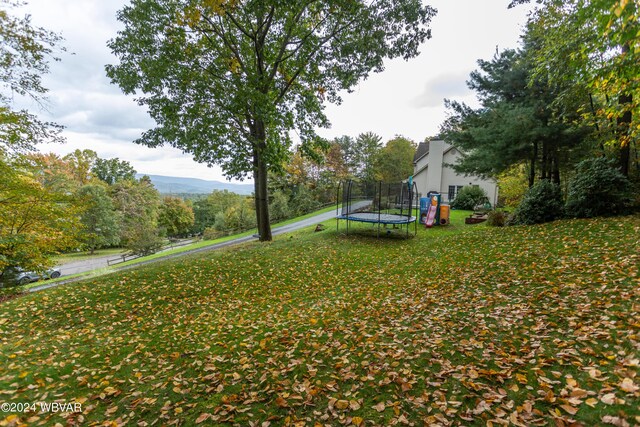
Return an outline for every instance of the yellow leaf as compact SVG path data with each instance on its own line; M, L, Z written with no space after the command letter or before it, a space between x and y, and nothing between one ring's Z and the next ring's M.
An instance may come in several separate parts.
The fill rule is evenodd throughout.
M352 424L356 426L360 426L362 425L364 421L363 418L357 416L352 418Z
M598 402L598 400L594 398L590 398L586 400L585 403L586 404L591 407L595 407L595 406Z
M349 407L349 401L345 400L337 400L335 404L335 408L343 410Z
M569 405L564 404L559 406L565 411L571 415L575 415L579 409Z

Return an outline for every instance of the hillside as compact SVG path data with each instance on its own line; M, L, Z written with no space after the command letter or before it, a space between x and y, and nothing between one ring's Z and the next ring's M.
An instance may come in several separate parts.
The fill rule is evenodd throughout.
M427 230L421 227L416 238L406 240L337 235L333 227L317 234L310 228L267 244L256 243L128 271L44 291L3 303L0 315L0 388L4 402L62 401L80 403L80 413L13 414L13 421L68 425L306 425L440 425L444 426L633 425L640 422L640 390L638 350L640 346L640 281L640 215L621 218L561 221L539 226L496 229L463 225L459 216L451 226Z
M162 194L177 194L181 193L198 194L207 194L215 190L225 190L243 195L251 195L254 189L253 184L238 184L211 180L207 180L191 178L174 177L157 175L148 175L156 189ZM146 174L137 174L136 177L139 178Z

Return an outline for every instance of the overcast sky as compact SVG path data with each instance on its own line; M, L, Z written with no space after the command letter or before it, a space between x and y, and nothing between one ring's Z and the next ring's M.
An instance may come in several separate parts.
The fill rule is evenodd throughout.
M402 60L387 61L386 70L360 83L353 93L344 95L342 106L328 105L326 111L333 127L318 132L328 138L344 135L356 136L360 133L371 131L381 136L385 142L399 133L417 142L436 134L446 115L443 99L448 98L475 104L474 94L465 86L469 73L477 67L477 59L490 59L499 50L516 47L526 18L526 8L506 9L510 0L424 0L439 10L432 23L432 38L424 43L419 56L406 62ZM223 180L222 170L195 163L190 156L170 147L152 149L132 143L143 131L153 127L154 123L132 98L122 94L119 87L111 85L104 71L105 64L117 62L105 45L108 40L115 37L121 26L114 15L129 0L29 0L23 11L32 15L33 24L61 33L68 52L61 55L61 61L51 64L51 73L45 77L45 85L50 89L48 111L38 111L42 117L65 126L66 145L40 145L40 151L50 151L63 155L76 149L90 148L103 158L117 157L130 162L139 173Z

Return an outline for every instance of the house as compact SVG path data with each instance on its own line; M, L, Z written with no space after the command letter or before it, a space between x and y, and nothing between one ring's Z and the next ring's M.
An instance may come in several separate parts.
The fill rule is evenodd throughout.
M435 139L420 143L414 157L414 171L413 180L416 184L418 191L422 197L433 191L441 194L443 202L451 202L463 186L476 185L484 189L491 204L495 206L497 201L498 193L497 181L470 175L458 174L451 165L456 164L462 155L455 147L440 139Z

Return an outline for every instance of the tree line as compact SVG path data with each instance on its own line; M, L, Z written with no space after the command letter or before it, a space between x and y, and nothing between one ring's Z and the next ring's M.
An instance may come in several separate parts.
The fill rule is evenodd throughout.
M324 142L325 148L316 148L311 152L305 152L302 147L290 152L287 159L281 163L279 168L269 173L268 198L270 223L285 220L303 215L336 202L337 185L341 180L352 179L365 181L376 180L388 182L399 182L409 177L413 170L412 162L416 144L408 138L397 136L383 144L381 137L371 132L365 132L355 137L343 136ZM195 220L192 230L194 234L201 234L206 238L212 238L257 227L256 216L253 197L242 196L226 191L215 191L204 197L191 197Z
M502 202L515 208L526 195L538 184L559 197L570 196L578 183L594 198L607 199L614 207L621 204L610 199L615 195L629 199L629 191L620 191L640 179L640 153L638 149L640 98L638 76L640 72L640 43L637 37L639 7L637 2L629 2L544 0L537 3L522 34L520 48L497 52L493 58L478 60L479 68L471 74L467 84L477 95L481 107L474 108L448 99L449 118L441 125L441 136L466 154L455 167L458 172L498 177ZM515 0L510 7L529 1ZM583 186L588 181L593 182L592 188Z
M140 254L150 253L162 246L166 237L174 237L187 234L193 224L193 210L184 200L172 197L161 197L147 176L136 180L136 172L128 162L117 159L100 159L93 150L77 150L65 156L33 152L5 157L0 164L5 174L0 189L0 270L7 266L17 265L27 269L40 269L50 263L50 256L58 252L86 249L92 253L99 248L119 246Z
M301 148L290 153L290 160L283 164L280 173L271 173L269 177L270 213L272 219L283 219L286 211L291 210L294 214L299 215L324 205L335 202L337 185L341 181L349 179L367 181L401 182L413 174L413 158L416 148L416 143L408 138L398 135L383 144L381 137L372 132L364 132L355 137L344 135L325 142L326 146L311 153L305 153Z

